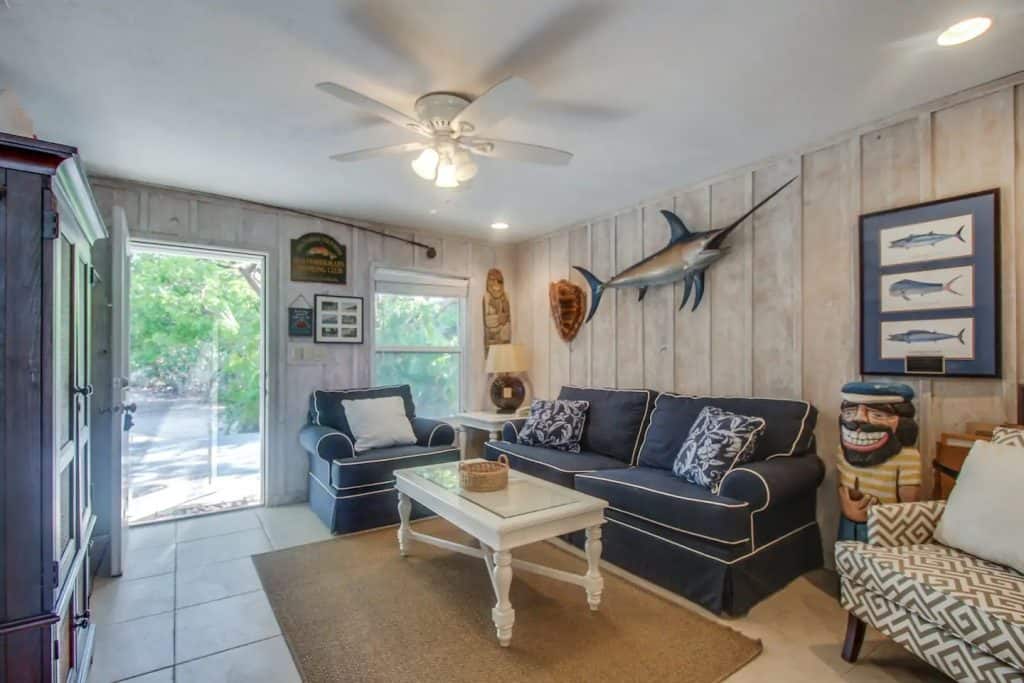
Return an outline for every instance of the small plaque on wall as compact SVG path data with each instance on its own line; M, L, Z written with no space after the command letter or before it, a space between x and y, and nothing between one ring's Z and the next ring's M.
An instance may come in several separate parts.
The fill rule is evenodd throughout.
M288 308L288 328L290 337L313 337L313 310L310 308Z
M290 337L313 337L313 310L308 301L300 294L288 305L288 333Z
M330 236L322 233L309 233L291 241L291 281L318 282L347 285L347 258L346 247Z

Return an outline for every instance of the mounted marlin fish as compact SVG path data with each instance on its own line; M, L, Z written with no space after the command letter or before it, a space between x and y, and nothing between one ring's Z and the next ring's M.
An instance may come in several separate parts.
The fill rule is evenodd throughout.
M794 181L795 176L773 192L738 219L726 227L714 230L698 232L690 231L675 213L665 210L660 211L669 223L670 237L667 246L603 282L585 268L573 266L585 279L591 291L589 312L586 321L590 321L597 309L604 291L608 289L638 288L640 302L645 297L648 287L683 281L685 286L684 293L679 310L688 302L692 290L695 295L692 311L697 309L703 297L705 286L705 270L728 252L728 247L723 247L721 242L759 208L773 198Z

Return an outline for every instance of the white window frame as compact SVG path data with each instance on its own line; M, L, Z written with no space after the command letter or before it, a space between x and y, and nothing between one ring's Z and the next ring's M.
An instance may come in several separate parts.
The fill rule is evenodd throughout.
M465 408L468 391L468 351L467 306L469 283L468 278L411 268L398 268L374 264L371 269L372 277L372 295L369 302L370 318L369 331L371 342L370 365L370 384L376 384L376 353L457 353L459 357L459 379L457 412L462 412ZM408 294L415 296L430 295L457 298L459 302L459 347L439 346L399 346L378 344L376 337L376 297L378 293L405 294L404 288L409 289ZM454 416L432 416L440 420Z

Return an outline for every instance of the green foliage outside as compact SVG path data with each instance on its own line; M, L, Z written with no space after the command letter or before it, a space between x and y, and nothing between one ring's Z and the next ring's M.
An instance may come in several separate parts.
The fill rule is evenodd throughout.
M375 334L378 347L435 347L458 349L460 345L460 313L459 300L454 298L376 294L376 309ZM407 383L411 385L418 416L443 417L452 415L458 411L460 376L460 358L457 353L400 351L396 352L380 351L376 354L374 383L380 385L400 384Z
M133 386L174 396L192 396L223 405L224 427L233 432L258 431L260 409L261 275L256 264L229 260L218 260L179 255L141 252L134 254L131 261L131 361Z

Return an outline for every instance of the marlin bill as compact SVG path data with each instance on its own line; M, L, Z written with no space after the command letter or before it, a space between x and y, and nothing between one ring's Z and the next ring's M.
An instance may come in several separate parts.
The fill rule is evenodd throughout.
M704 231L691 231L676 213L665 210L660 211L669 224L670 236L668 245L605 281L601 280L588 270L579 266L573 266L585 279L590 290L590 304L586 322L592 319L606 290L612 289L635 288L639 290L638 300L642 301L650 286L664 285L682 281L684 285L684 292L679 309L686 305L692 293L694 297L692 310L696 310L704 295L706 270L728 252L729 248L723 245L724 240L751 215L797 179L793 177L728 226L719 229Z

